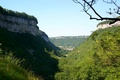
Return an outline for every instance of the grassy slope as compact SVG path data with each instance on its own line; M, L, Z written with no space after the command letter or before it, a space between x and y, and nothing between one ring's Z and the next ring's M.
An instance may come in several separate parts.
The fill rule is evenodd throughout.
M120 27L111 27L113 28L109 28L101 30L100 30L93 32L93 34L83 43L78 47L71 52L69 54L67 58L60 59L60 61L59 66L61 71L56 74L55 76L56 80L116 80L120 79L120 34Z
M21 67L20 66L20 62L22 62L18 59L13 57L12 53L8 52L10 53L6 53L6 55L2 55L1 48L0 51L0 80L43 80L39 78L34 76L32 73L33 72L29 72L24 69Z
M44 77L45 79L49 78L49 80L54 78L53 77L55 73L58 70L57 66L58 62L57 59L56 59L49 54L47 53L50 51L52 51L51 45L50 47L41 36L36 36L36 37L29 34L23 34L11 32L5 29L1 28L0 29L0 43L2 43L2 44L1 48L6 52L12 51L14 56L21 59L23 59L25 60L21 63L23 67L32 71L36 74Z

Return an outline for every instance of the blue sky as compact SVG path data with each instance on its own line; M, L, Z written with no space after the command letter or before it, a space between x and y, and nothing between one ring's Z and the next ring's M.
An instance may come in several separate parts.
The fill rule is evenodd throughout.
M101 21L91 20L90 20L88 15L83 12L81 12L82 8L81 6L76 4L71 0L0 0L0 5L5 8L20 12L24 12L31 15L35 16L38 20L39 24L38 22L39 29L45 32L49 37L62 36L71 36L86 35L90 35L92 30L93 31L96 30L97 27L95 26ZM102 7L95 7L99 9L99 11L104 10L104 9L103 5Z

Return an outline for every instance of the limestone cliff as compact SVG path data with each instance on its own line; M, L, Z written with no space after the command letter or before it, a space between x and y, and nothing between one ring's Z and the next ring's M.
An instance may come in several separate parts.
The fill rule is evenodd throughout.
M35 36L41 35L45 40L46 41L48 42L49 40L48 36L42 31L38 29L40 28L38 27L37 24L38 23L36 18L33 16L31 16L25 13L21 13L10 10L5 9L1 7L0 8L0 27L5 28L10 31L20 33L27 33L31 34Z
M102 29L104 29L110 27L116 27L120 26L120 21L113 22L115 21L113 20L105 20L107 21L100 22L97 26L97 30ZM116 17L119 18L120 18L120 16Z
M120 26L120 21L118 21L112 24L106 23L101 24L103 23L97 25L97 29L102 29L115 26Z

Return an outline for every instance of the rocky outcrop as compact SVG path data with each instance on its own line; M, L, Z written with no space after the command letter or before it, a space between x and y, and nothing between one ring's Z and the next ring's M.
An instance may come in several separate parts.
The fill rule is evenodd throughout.
M21 33L26 33L30 34L39 38L40 37L42 37L49 47L54 50L61 50L52 43L50 41L48 36L45 32L41 31L37 25L38 23L37 18L36 18L33 16L27 14L23 12L24 13L21 13L10 10L5 9L0 6L0 27L4 28L12 32ZM35 51L31 49L32 50L28 50L31 54Z
M0 27L2 27L8 29L9 31L21 33L29 33L35 36L40 34L40 31L37 25L37 22L33 20L28 20L23 18L11 16L7 15L9 16L1 14L0 15Z
M43 39L47 42L49 42L49 39L46 33L38 29L40 28L37 26L37 22L38 23L36 18L33 16L27 15L26 13L22 13L11 11L11 12L15 14L11 14L9 13L10 11L5 9L1 7L0 6L0 10L2 10L0 13L0 27L5 28L10 31L20 33L28 33L33 35L36 36L41 35L39 36L43 37Z
M120 21L118 21L112 24L106 23L105 23L97 25L97 30L102 29L108 28L109 27L120 26Z

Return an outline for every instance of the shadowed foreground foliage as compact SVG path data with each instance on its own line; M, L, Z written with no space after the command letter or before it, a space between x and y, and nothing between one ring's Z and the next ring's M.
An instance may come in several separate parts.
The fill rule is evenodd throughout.
M14 57L13 56L11 52L7 53L5 54L7 55L2 55L2 52L0 48L0 80L42 80L42 79L35 76L34 76L32 72L26 70L21 67L20 68L20 63L22 61Z
M34 36L30 34L17 33L11 32L6 29L2 28L0 28L0 43L2 44L1 47L3 49L3 53L5 56L5 52L7 52L12 51L14 56L17 58L24 60L25 61L21 62L21 66L25 69L27 69L31 71L36 75L41 76L46 80L52 80L54 79L54 75L58 70L57 63L58 65L58 61L54 56L53 58L53 54L55 57L54 51L51 50L53 50L51 46L40 36Z

